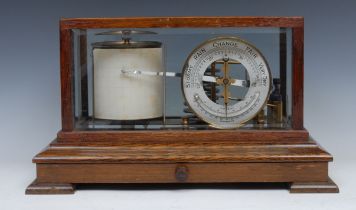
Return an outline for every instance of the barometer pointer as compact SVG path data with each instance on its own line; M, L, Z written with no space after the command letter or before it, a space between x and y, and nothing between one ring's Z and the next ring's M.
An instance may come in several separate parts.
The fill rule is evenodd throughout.
M182 75L181 73L171 72L153 72L137 70L121 70L121 72L125 75L131 76L133 75L137 75L156 76L163 76L165 75L167 77L181 77ZM232 78L230 79L231 83L230 85L234 86L243 87L248 87L249 85L249 81L245 80L233 79ZM218 83L218 80L221 79L217 77L204 75L202 79L202 81L207 82Z

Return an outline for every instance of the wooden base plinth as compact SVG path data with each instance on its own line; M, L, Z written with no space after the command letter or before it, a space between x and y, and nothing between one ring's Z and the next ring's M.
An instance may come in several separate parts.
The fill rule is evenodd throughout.
M339 193L339 189L337 185L330 179L326 182L309 182L301 183L295 182L290 184L286 186L290 193ZM75 184L65 184L43 183L38 183L36 180L28 186L25 193L29 195L34 194L32 195L49 194L74 194L75 190ZM158 186L162 189L171 189L173 185L162 185L157 183L154 185L141 185L143 184L135 185L129 185L131 186L123 185L119 186L114 189L120 189L120 186L127 190L127 187L131 187L133 189L143 189L143 187L149 187L151 190L153 186ZM229 184L229 189L249 189L251 188L256 189L256 184L252 185L247 185L250 183L245 183L242 188L239 186L234 187ZM273 183L269 184L267 188L261 183L259 184L265 189L269 189L269 188L273 189L274 185L280 187L279 183ZM215 182L215 185L202 185L204 189L217 187L227 187L225 186L221 186ZM175 189L181 187L187 187L187 184L182 183L178 185L174 185ZM197 188L201 187L201 185L190 184L189 186L193 186ZM137 188L138 186L142 186L141 188ZM107 186L106 184L102 186Z
M130 143L100 146L101 145L75 145L61 144L55 141L46 149L33 158L37 168L37 180L30 185L26 191L27 194L65 194L74 193L74 184L109 183L235 183L289 183L291 193L329 192L338 193L338 187L328 178L328 162L332 160L332 156L324 150L313 139L301 144L286 143L282 144L265 144L261 143L237 144L233 142L189 143L152 144Z
M290 193L339 193L339 189L337 185L329 178L328 181L324 182L304 182L306 183L300 182L301 183L297 182L291 183L290 188Z
M44 183L40 183L35 180L28 186L25 193L28 194L73 194L75 190L75 188L73 184L68 184Z

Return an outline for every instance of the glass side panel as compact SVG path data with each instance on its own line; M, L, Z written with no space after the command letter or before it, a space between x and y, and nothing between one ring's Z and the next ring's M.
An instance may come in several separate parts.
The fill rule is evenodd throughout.
M292 35L290 28L169 28L147 28L143 29L133 28L113 28L109 29L90 29L86 30L76 29L72 30L73 34L74 70L74 98L75 130L97 130L108 129L119 130L202 129L216 129L194 112L186 101L182 88L182 74L187 60L194 50L211 39L225 37L237 37L249 43L257 49L266 60L271 75L270 80L271 91L265 104L260 111L255 113L254 117L233 129L291 129ZM221 106L225 104L225 97L228 97L227 110L231 110L228 106L241 102L248 93L253 76L240 61L232 59L226 63L222 60L215 60L209 64L204 74L209 81L203 81L204 91L213 102ZM228 95L224 95L225 87L223 83L218 84L224 77L226 65L229 66L229 84L241 79L243 88L238 88L231 85ZM151 31L156 33L152 34L96 35L103 32L123 30ZM122 38L131 43L131 47L122 44Z

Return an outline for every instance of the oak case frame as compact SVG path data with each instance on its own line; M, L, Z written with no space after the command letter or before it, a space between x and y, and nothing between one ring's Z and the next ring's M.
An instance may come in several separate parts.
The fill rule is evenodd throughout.
M304 19L300 17L137 17L133 18L84 18L64 19L60 20L60 50L62 129L58 134L56 139L32 160L37 166L37 179L27 188L27 194L73 193L75 184L82 183L173 183L179 182L196 183L241 182L282 182L291 183L291 192L338 192L338 188L328 177L328 162L332 160L332 156L311 139L308 132L303 125L303 83ZM202 131L79 131L74 129L73 85L73 68L72 29L115 28L175 28L184 27L188 28L219 27L292 27L292 130L224 130ZM177 172L178 167L184 167L187 179L183 180L178 179ZM298 183L303 183L302 187L298 187ZM106 171L104 175L99 171ZM259 177L255 175L258 170Z

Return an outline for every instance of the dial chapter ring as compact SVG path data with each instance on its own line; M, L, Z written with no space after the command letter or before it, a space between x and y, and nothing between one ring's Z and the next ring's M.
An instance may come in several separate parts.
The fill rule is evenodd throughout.
M182 89L184 97L192 111L201 119L216 128L226 129L237 128L247 121L253 118L265 105L271 91L271 73L267 62L263 55L255 46L244 40L237 37L218 37L206 41L194 49L187 59L183 68L182 77ZM225 106L217 104L210 100L206 95L203 88L203 79L204 73L210 64L218 60L226 59L226 57L231 60L238 61L245 67L250 79L249 83L250 85L244 99L233 105Z

